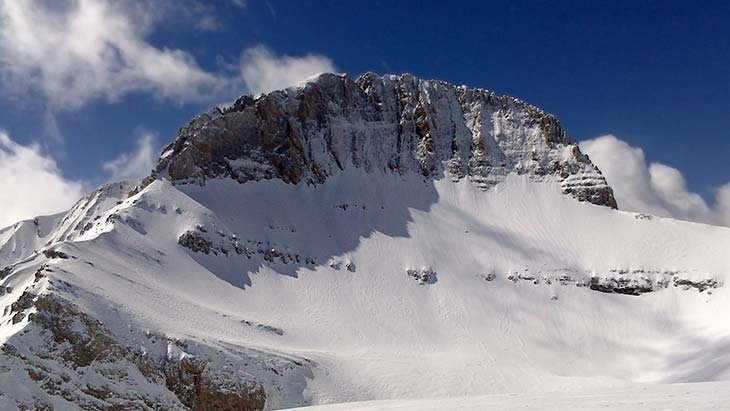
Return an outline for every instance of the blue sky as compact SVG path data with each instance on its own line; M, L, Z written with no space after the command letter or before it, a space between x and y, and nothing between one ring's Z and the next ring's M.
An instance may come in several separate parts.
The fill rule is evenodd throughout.
M656 162L679 169L691 192L699 193L712 208L717 188L730 181L727 157L730 152L730 69L730 2L558 1L477 1L473 2L407 1L292 1L222 0L211 2L179 0L105 2L101 0L0 0L0 78L5 91L0 98L0 128L19 146L36 148L39 156L56 162L54 171L63 179L81 184L84 189L148 164L134 161L140 147L159 151L193 115L249 91L261 91L323 66L356 75L370 70L380 73L409 73L487 89L519 97L557 115L574 138L584 140L611 133L631 147L643 149L646 165ZM265 78L270 65L291 69L273 73L281 79ZM100 43L109 45L103 50L96 50ZM23 17L33 24L22 25Z

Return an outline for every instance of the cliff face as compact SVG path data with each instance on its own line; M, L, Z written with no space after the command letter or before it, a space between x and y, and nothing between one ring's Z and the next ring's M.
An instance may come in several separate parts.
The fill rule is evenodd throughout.
M348 168L360 168L367 172L416 173L428 178L468 179L485 190L502 181L511 172L527 175L538 181L553 176L561 182L563 192L579 200L616 208L613 192L599 171L568 137L555 117L515 98L497 95L482 89L475 89L403 75L380 76L369 73L354 80L346 75L323 74L299 87L270 93L259 97L242 96L231 107L198 116L180 131L178 138L165 149L156 169L176 184L204 184L207 178L230 177L242 183L252 180L279 178L288 183L320 184L330 176Z

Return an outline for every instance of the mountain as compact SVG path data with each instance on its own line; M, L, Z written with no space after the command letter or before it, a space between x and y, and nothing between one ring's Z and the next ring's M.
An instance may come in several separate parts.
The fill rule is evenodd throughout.
M242 183L253 180L278 179L288 183L316 185L347 169L358 168L370 173L416 174L427 178L440 179L448 175L455 182L466 177L485 190L501 182L511 173L527 175L538 182L548 176L558 176L563 191L582 201L616 207L612 191L599 171L568 137L555 117L517 99L493 94L485 90L456 87L444 82L420 80L410 75L379 77L369 72L355 80L347 76L323 74L311 80L305 87L276 92L254 99L249 96L242 97L226 110L216 109L193 120L165 150L157 169L174 183L203 183L210 178L227 177Z
M154 171L144 180L108 184L89 194L66 213L21 222L0 231L0 409L79 410L259 410L338 402L407 398L464 397L509 393L539 397L539 393L636 389L637 385L661 393L673 390L671 383L704 382L696 397L727 384L730 374L730 333L724 320L730 312L726 286L730 229L619 211L609 184L550 114L514 98L409 76L344 75L322 74L298 86L256 97L242 96L230 108L212 110L193 119L164 150Z

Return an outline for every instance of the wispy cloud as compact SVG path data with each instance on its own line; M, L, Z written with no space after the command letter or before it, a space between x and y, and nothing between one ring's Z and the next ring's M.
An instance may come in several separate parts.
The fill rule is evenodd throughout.
M152 133L146 132L141 132L137 138L135 150L126 153L122 153L116 158L103 164L102 169L109 173L110 180L117 181L138 178L148 175L156 163L158 150L155 137Z
M115 101L129 93L137 91L150 93L174 100L186 101L198 98L220 82L219 78L201 68L190 54L182 50L152 46L145 38L150 34L154 19L144 13L145 9L129 6L129 2L110 2L99 0L82 0L60 3L51 3L28 0L3 0L0 4L0 71L5 89L17 93L31 91L40 93L53 110L76 109L96 98Z
M730 183L724 185L716 190L716 196L713 204L708 204L700 195L689 190L684 177L680 171L665 164L655 163L648 164L642 149L634 147L612 135L608 135L581 142L580 147L602 171L608 182L613 187L620 210L645 212L661 216L706 223L730 226Z
M233 97L244 92L258 93L286 86L323 71L335 71L332 60L320 55L308 54L301 57L279 56L262 46L243 50L241 62L216 71L204 70L191 53L181 49L152 45L150 38L156 26L173 17L187 19L192 27L205 30L218 30L221 24L209 6L189 0L189 7L175 8L166 2L91 0L72 0L58 3L35 0L0 0L0 80L5 92L26 98L28 104L37 104L37 99L27 98L38 94L50 111L77 110L95 99L114 103L131 93L139 92L180 103L193 101L210 102Z

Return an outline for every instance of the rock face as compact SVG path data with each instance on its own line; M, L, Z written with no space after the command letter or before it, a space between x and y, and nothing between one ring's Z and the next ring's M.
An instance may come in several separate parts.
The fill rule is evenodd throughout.
M237 370L224 369L225 373L223 376L220 370L213 370L203 361L190 357L186 357L181 360L168 366L165 370L167 388L177 396L184 405L195 411L238 410L263 410L265 403L266 397L263 387L252 381L246 379L251 377Z
M37 296L24 292L21 304L12 307L19 315L26 316L28 308L35 308L29 315L30 324L21 335L0 345L0 384L12 391L16 384L21 384L32 393L32 400L18 402L19 409L54 409L53 404L62 408L98 411L135 409L144 410L186 410L197 411L230 410L252 411L265 409L267 397L265 387L252 375L244 371L260 367L276 377L299 365L285 359L267 358L265 364L257 365L263 359L241 352L234 355L148 331L136 331L140 337L135 344L125 343L126 338L115 334L101 322L85 313L73 304L53 294ZM14 378L7 372L13 368L21 370Z
M416 173L428 178L448 177L456 181L467 178L485 190L502 181L510 173L526 174L538 181L553 176L561 182L563 192L579 200L617 208L613 193L600 172L568 137L556 117L515 98L496 95L489 91L458 86L439 81L423 80L407 74L383 76L368 73L354 80L346 75L323 74L300 87L270 93L259 97L243 96L230 107L223 110L216 109L193 119L164 151L155 171L177 184L204 184L207 178L229 177L241 182L277 178L289 183L321 184L330 176L349 168L358 168L370 173Z

